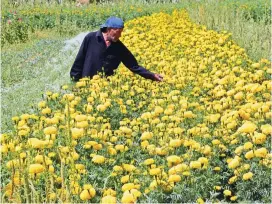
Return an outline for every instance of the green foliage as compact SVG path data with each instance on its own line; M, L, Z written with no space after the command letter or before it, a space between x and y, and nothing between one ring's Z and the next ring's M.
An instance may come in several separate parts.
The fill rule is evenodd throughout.
M29 32L34 32L38 30L56 30L59 36L71 36L82 31L91 30L100 26L110 16L116 15L122 18L126 21L138 17L153 14L151 13L163 11L168 13L175 9L184 8L188 11L191 18L197 23L207 26L207 28L219 31L224 30L231 32L240 46L246 49L251 58L255 60L270 57L270 49L271 45L270 40L271 33L270 29L271 23L271 3L267 0L249 1L251 0L234 1L236 0L210 1L206 0L192 1L187 0L181 1L173 1L165 0L161 1L153 0L136 0L130 1L124 0L122 1L101 1L81 7L76 7L74 2L64 1L60 4L51 1L48 5L44 3L39 5L30 3L21 4L16 7L6 2L2 14L2 23L1 46L20 42L24 42L29 39ZM10 19L13 23L9 25ZM13 19L15 15L17 20Z
M1 37L1 46L5 45L6 44L12 44L20 42L26 42L28 39L29 38L28 33L28 25L22 19L22 17L18 16L15 11L10 13L7 13L7 14L3 19Z

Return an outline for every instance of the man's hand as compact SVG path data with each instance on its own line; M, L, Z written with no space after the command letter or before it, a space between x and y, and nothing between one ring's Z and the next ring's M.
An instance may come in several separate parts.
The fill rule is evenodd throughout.
M154 74L154 77L155 81L163 81L163 76L159 74Z

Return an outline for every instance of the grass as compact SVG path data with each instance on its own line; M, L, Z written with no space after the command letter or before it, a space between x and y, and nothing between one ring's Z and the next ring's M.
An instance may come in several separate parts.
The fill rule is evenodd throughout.
M75 56L79 48L77 47L73 49L63 50L64 45L65 47L64 39L41 39L28 44L25 49L14 50L12 49L2 52L2 83L1 81L2 89L2 105L1 109L2 131L10 130L11 126L11 117L25 113L25 111L30 112L33 107L36 107L37 102L41 100L44 93L49 90L54 91L58 91L61 85L69 82L69 70L73 62Z
M203 3L205 4L195 7L196 8L190 7L188 8L189 14L193 21L199 24L206 25L208 29L219 31L225 30L232 33L232 37L237 43L241 47L245 49L250 58L256 61L263 58L271 59L271 54L270 50L271 46L271 24L268 24L266 20L266 14L260 14L259 13L260 17L257 21L252 18L248 20L245 18L246 14L246 11L241 9L231 10L232 5L223 5L216 3L212 5L208 2ZM249 1L244 1L245 5Z

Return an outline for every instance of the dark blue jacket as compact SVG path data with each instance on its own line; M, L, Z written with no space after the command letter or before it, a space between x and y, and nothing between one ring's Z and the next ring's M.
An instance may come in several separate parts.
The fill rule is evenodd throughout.
M123 43L119 40L116 42L112 42L110 46L107 48L101 31L100 30L95 32L90 32L84 39L82 43L73 65L70 72L70 75L73 80L77 81L81 78L85 77L89 77L91 78L99 72L101 72L104 70L105 75L108 76L113 75L115 68L116 70L121 62L129 69L133 72L136 73L145 78L155 80L153 73L138 65L137 61L133 55Z

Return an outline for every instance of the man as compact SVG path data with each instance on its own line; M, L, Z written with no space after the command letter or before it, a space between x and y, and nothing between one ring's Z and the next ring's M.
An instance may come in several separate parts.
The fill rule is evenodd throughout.
M123 30L124 26L124 22L119 18L115 17L111 17L106 20L106 23L101 26L100 30L94 32L90 32L84 39L82 43L79 51L77 55L74 63L69 74L74 81L78 81L80 78L87 77L93 78L92 77L102 71L107 76L113 75L115 68L116 70L121 62L129 69L133 72L138 74L146 79L150 79L156 81L162 81L163 77L159 74L155 74L138 65L137 61L133 55L123 43L119 39Z

